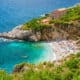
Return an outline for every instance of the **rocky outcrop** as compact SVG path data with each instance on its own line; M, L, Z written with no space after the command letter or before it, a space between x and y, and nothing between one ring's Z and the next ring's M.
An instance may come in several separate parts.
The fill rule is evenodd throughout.
M21 26L17 26L17 27L12 30L13 31L8 32L0 33L0 38L5 38L14 40L15 39L20 40L33 41L37 41L37 39L33 32L31 31L33 30L21 30Z
M35 31L30 29L28 30L23 30L21 29L22 25L15 28L11 31L10 32L0 33L0 38L5 38L14 40L15 39L19 40L32 41L49 41L59 39L78 39L79 38L80 40L80 23L77 21L76 21L71 24L64 25L62 24L55 24L50 27L42 29L41 31Z
M35 31L37 32L35 32L31 30L21 30L20 27L17 27L15 28L11 31L10 32L0 33L0 38L5 38L14 40L15 39L20 40L33 41L48 41L56 39L61 39L66 37L62 35L64 35L65 34L58 32L56 29L52 28L44 29L40 32Z
M68 39L72 39L76 40L80 39L80 21L77 20L72 22L69 24L70 23L66 24L62 25L64 24L55 24L56 28L57 29L62 32L62 31L67 34L68 34Z

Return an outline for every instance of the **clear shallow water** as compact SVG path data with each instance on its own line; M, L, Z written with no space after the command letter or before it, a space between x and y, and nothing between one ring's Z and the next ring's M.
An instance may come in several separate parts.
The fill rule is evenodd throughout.
M77 3L80 3L80 0L0 0L0 32L8 31L15 27L17 25L19 25L33 18L38 17L43 14L47 13L59 8L67 7L72 6ZM50 56L52 52L51 48L47 45L49 44L41 43L35 43L19 42L14 41L10 42L5 42L1 41L0 44L0 67L1 69L5 69L7 72L11 72L14 65L18 63L25 62L34 63L38 63L44 61L49 60ZM28 56L27 58L23 58L26 56Z
M52 54L51 49L49 52L48 50L50 49L47 43L47 46L46 43L36 43L22 42L12 41L14 42L10 41L12 42L0 42L0 69L4 69L9 72L11 72L11 70L12 70L14 65L22 62L26 62L30 63L35 64L45 61L50 60L50 54ZM47 55L49 56L46 56Z

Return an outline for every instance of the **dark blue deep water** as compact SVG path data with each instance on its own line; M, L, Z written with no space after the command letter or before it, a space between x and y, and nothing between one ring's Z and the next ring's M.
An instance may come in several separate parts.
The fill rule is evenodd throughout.
M8 31L15 27L16 26L22 24L27 21L33 18L38 17L43 14L47 13L59 8L68 7L73 6L75 4L80 3L80 0L0 0L0 32ZM0 69L4 69L8 72L11 72L13 68L14 65L18 63L25 62L34 63L38 63L42 61L42 60L45 61L48 59L48 54L51 53L51 49L49 49L48 45L44 43L35 43L21 42L11 41L13 42L8 42L0 41Z

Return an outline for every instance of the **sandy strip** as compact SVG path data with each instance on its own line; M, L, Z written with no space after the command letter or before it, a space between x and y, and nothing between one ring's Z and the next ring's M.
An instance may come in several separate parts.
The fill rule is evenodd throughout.
M62 40L60 41L54 41L49 43L49 45L53 51L53 54L55 55L51 55L55 58L50 57L52 58L51 61L58 60L64 57L65 57L70 54L74 54L78 52L79 52L79 51L75 43L75 41Z

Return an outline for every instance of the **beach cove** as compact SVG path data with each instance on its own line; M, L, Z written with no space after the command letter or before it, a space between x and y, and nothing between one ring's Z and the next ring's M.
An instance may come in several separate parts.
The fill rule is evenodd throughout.
M1 54L0 59L0 69L4 69L5 70L9 73L13 70L15 64L17 64L25 62L33 64L36 64L44 62L49 62L47 61L52 62L57 61L62 59L63 58L64 58L73 53L77 53L78 52L78 48L75 43L76 42L72 41L74 42L65 40L60 40L49 42L37 42L33 43L29 42L17 41L19 42L15 41L11 41L4 39L4 42L3 39L1 43L0 41L1 52L0 50L0 56ZM4 55L4 50L5 52L7 48L7 51ZM23 50L25 51L22 51Z
M42 42L38 42L32 43L34 42L29 42L14 40L10 40L2 38L0 38L0 69L3 70L8 71L6 72L11 73L15 65L20 63L25 62L33 64L36 64L41 63L46 61L47 63L48 61L52 62L56 60L58 60L62 58L62 57L66 57L68 55L72 53L74 53L78 52L78 49L74 41L68 41L64 39L62 40L51 41L45 42L47 41ZM6 32L10 31L17 25L23 24L25 22L32 19L32 18L39 17L39 16L47 13L59 8L68 7L72 6L77 3L80 2L79 0L73 1L71 0L71 3L67 3L69 2L66 0L66 2L62 1L58 2L50 0L47 4L46 1L40 0L40 2L35 1L37 2L36 3L40 4L45 3L42 5L38 5L34 6L35 4L35 2L33 6L29 6L29 5L33 3L30 3L28 0L28 8L26 5L27 4L25 0L24 0L22 4L20 1L20 4L15 4L16 2L12 0L7 3L4 3L4 0L2 2L2 4L5 4L3 5L1 5L0 10L1 8L0 16L1 14L0 23L0 33L2 32ZM23 4L24 5L22 8L19 6ZM15 8L18 6L20 8ZM27 11L25 7L25 5L27 8ZM49 8L47 7L48 5L49 7ZM53 4L56 3L55 5ZM37 6L39 7L36 7ZM55 7L56 6L58 7Z

